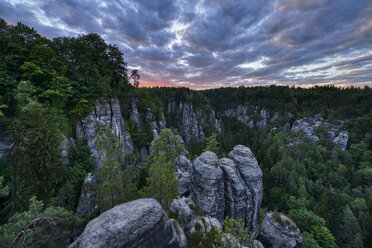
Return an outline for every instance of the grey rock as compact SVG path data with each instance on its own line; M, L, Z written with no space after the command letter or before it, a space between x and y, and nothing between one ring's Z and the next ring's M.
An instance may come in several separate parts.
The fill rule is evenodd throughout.
M257 241L259 240L255 240L254 239L252 248L264 248L264 247L261 242Z
M178 169L176 173L176 176L178 180L178 187L179 195L182 196L188 196L190 192L190 189L191 177L190 173L192 169L192 165L191 161L184 156L180 156L176 158L174 162L174 166Z
M345 150L347 146L348 138L348 133L345 131L340 132L336 138L336 133L341 130L344 122L339 120L336 124L329 123L325 121L320 116L320 114L316 114L314 118L310 117L300 119L295 121L292 126L292 131L296 131L302 130L305 136L309 138L313 142L318 142L320 138L313 134L315 130L319 128L322 124L327 133L327 135L330 140L343 150Z
M250 149L242 145L238 145L229 153L229 157L235 162L237 171L238 171L244 188L247 200L247 212L245 218L245 223L247 227L250 235L252 241L257 236L259 220L259 213L263 195L262 171L261 170L256 159L254 157Z
M142 123L141 118L139 113L138 108L139 99L137 97L133 97L131 100L132 112L130 115L130 119L137 123L138 127L141 128L142 128Z
M156 122L156 118L155 117L152 113L150 108L146 108L146 111L145 116L146 120L150 121L151 122Z
M198 107L195 111L192 102L186 102L182 104L179 105L182 106L182 119L180 127L180 130L184 137L186 142L190 142L193 137L200 141L204 140L204 132L201 123L203 123L202 118L204 121L204 116L202 116L202 112ZM198 120L202 120L200 124Z
M188 241L186 236L183 230L177 221L173 219L170 219L174 227L174 231L173 236L177 238L177 243L179 244L179 248L188 248Z
M170 207L170 211L171 211L176 214L177 214L177 219L180 220L181 226L181 228L188 232L194 227L194 220L195 216L193 212L190 207L191 204L194 204L190 198L182 197L183 198L174 199L171 204Z
M223 174L222 170L218 165L218 157L212 152L206 151L199 157L194 160L192 169L191 178L191 183L190 187L191 197L195 204L199 206L204 213L219 220L222 224L224 217L224 210L225 206L224 197L224 185Z
M335 137L335 132L333 131L327 131L327 134L328 138L332 140L333 141Z
M76 211L77 217L82 218L89 214L94 213L99 213L99 209L97 205L95 200L96 196L96 190L97 182L96 178L92 173L88 173L84 180L81 194L79 198L78 205Z
M149 149L148 151L147 147L142 147L140 150L140 154L139 152L140 158L140 165L143 166L146 164L146 160L149 154Z
M261 120L258 121L257 124L258 127L262 127L266 126L270 117L269 113L263 108L262 110L261 108L260 114Z
M304 135L310 139L310 141L315 142L319 141L319 137L318 137L315 135L313 135L314 129L314 127L310 126L309 122L313 122L314 120L308 118L304 118L295 121L292 126L292 131L294 131L296 132L301 130L304 134Z
M190 189L191 177L189 172L180 170L178 169L176 173L176 177L178 181L178 188L179 196L188 196L190 192Z
M192 169L192 164L190 160L186 157L181 155L176 158L174 162L175 167L181 170L182 171L190 172Z
M277 112L275 112L273 116L270 120L270 122L275 122L279 117L279 113Z
M69 248L77 247L82 248L124 247L129 248L139 247L143 248L162 247L183 247L172 223L167 216L159 203L153 199L141 199L119 205L103 213L98 217L89 222L80 236Z
M274 247L281 248L298 248L302 247L302 237L300 231L297 227L289 218L282 214L268 213L265 218L261 225L260 232L258 238L266 248L270 248ZM281 220L279 223L276 218L280 218Z
M254 126L254 123L251 117L248 112L248 106L244 105L238 105L236 108L232 109L228 109L224 111L222 115L224 116L233 118L241 122L245 125L251 128L255 127Z
M61 159L63 164L66 165L69 163L69 159L68 158L70 149L75 146L74 140L72 138L68 139L62 134L60 134L60 144L59 148L61 151L60 156L61 154Z
M252 202L252 195L250 191L245 186L238 169L234 161L228 158L223 158L219 160L219 165L220 165L224 175L225 199L225 216L228 216L237 220L242 219L245 223L249 223L252 219L252 211L253 207Z
M130 135L125 129L124 124L124 120L121 114L121 111L119 101L117 97L111 97L108 102L104 100L100 101L97 100L94 105L94 110L86 117L76 124L76 134L77 138L86 141L89 148L92 154L96 159L96 168L102 166L102 161L99 160L99 152L97 151L95 141L96 143L97 134L99 126L102 125L111 127L115 135L116 140L123 143L123 155L132 153L134 148L133 143L131 140Z
M341 132L340 133L337 137L336 136L333 140L333 141L340 149L345 150L347 146L348 138L348 133L345 131Z
M167 112L170 113L174 112L176 109L176 102L174 98L170 98L168 101L167 108Z

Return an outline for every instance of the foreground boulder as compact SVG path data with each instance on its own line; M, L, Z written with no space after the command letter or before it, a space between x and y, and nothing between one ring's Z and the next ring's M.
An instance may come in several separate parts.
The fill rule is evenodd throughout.
M159 203L153 199L141 199L119 205L103 213L98 217L90 221L81 235L69 248L104 248L124 247L128 248L141 247L141 248L164 247L171 248L182 247L182 238L179 237L171 221L165 213Z
M278 213L268 213L265 218L261 226L260 232L258 238L259 241L261 241L265 248L270 248L274 247L279 248L298 248L302 247L302 239L300 231L294 223L286 216L282 214Z

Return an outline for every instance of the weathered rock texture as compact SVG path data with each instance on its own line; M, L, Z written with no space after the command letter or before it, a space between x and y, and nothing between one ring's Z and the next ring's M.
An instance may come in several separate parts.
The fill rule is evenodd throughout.
M310 141L315 142L319 141L319 137L313 133L321 126L327 131L327 135L330 140L343 150L345 150L347 146L348 139L348 135L347 131L341 131L343 127L343 121L338 121L337 124L332 124L325 121L320 115L316 115L316 116L308 118L304 118L296 120L293 124L291 130L296 132L301 130L305 136L309 138ZM338 136L335 135L338 133Z
M207 113L203 111L200 107L195 107L192 102L176 102L175 98L168 99L167 108L167 112L168 118L178 112L180 117L177 121L177 127L187 143L188 143L194 138L199 141L204 141L205 137L204 131L207 125L211 127L217 132L221 132L222 123L221 120L217 119L213 110Z
M171 221L167 216L159 203L153 199L141 199L119 205L103 213L98 217L90 221L81 235L69 248L104 248L108 247L112 248L119 247L133 248L173 247L184 247L182 242L184 242L177 233Z
M60 144L59 148L61 151L61 159L63 164L66 165L69 163L69 159L68 158L70 149L74 147L75 146L74 139L72 138L68 139L62 134L60 134Z
M233 118L241 122L246 126L250 128L257 127L263 127L267 125L269 123L273 122L278 119L278 114L277 112L275 113L271 116L269 112L264 108L260 109L256 106L253 106L246 104L242 105L239 105L234 108L230 108L223 111L222 111L221 115L224 116Z
M188 196L190 192L190 189L191 177L190 173L192 169L192 165L191 161L184 156L180 156L175 159L174 164L174 165L177 169L176 175L178 180L178 187L179 195L182 196Z
M234 168L237 178L227 176L226 172L226 178L230 178L232 182L231 187L235 186L240 189L242 185L244 189L245 199L247 199L245 205L239 204L239 198L243 196L235 192L229 197L236 203L227 208L227 211L239 215L240 209L245 209L243 218L250 233L251 239L253 239L257 236L259 220L259 215L263 194L262 172L250 149L242 145L238 145L229 153L229 157L235 162L236 166ZM224 195L228 195L228 190Z
M258 238L266 248L270 248L274 247L281 248L298 248L302 247L302 239L300 231L297 227L287 216L277 213L268 213L265 218L261 225L260 232Z
M99 160L99 157L95 142L97 137L98 130L100 125L107 126L111 127L115 134L117 141L123 143L122 154L127 154L132 153L134 148L130 135L125 129L124 124L124 120L121 113L119 101L117 97L113 97L108 100L99 101L97 100L94 105L94 110L84 119L77 123L76 130L76 134L77 138L86 141L90 149L92 154L96 159L96 163L97 167L102 166L102 161Z
M224 198L224 186L223 173L221 169L218 164L218 157L212 152L206 151L199 157L194 160L192 169L191 178L191 183L190 187L192 200L201 208L203 212L212 217L214 217L222 223L224 216L225 201Z
M99 213L99 210L95 200L95 195L97 183L97 179L96 178L92 173L88 173L84 180L81 193L76 211L77 217L82 218L89 214L94 213Z
M196 206L190 197L183 197L174 200L170 206L170 210L176 217L176 222L180 223L180 227L184 230L185 233L190 234L195 232L199 232L204 234L209 231L210 231L212 227L217 227L217 228L221 227L220 222L215 218L208 216L201 216L196 210L195 212ZM200 230L196 230L195 225L198 223L200 226Z
M222 223L224 217L228 216L235 219L242 219L245 223L248 229L252 241L256 237L258 232L259 214L263 193L262 172L250 149L242 145L238 145L230 152L229 157L218 160L217 156L212 152L205 152L199 157L194 160L191 172L190 196L194 203L201 208L202 211L209 216L214 217ZM177 167L180 168L180 161L176 161ZM187 186L182 187L187 189Z

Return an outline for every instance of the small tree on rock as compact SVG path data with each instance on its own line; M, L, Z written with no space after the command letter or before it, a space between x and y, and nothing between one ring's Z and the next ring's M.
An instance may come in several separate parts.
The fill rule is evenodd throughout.
M147 159L146 164L147 169L148 168L150 177L147 180L147 186L145 189L145 195L148 197L152 197L156 199L166 208L173 199L177 197L178 193L178 183L176 177L176 170L173 165L174 159L180 154L184 147L176 142L177 138L170 129L163 129L159 136L155 141L153 145L153 150Z

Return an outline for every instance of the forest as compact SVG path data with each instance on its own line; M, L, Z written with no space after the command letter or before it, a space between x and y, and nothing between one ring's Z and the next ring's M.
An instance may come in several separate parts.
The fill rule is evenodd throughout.
M149 107L156 118L165 117L168 129L164 129L156 141L144 167L129 166L125 170L117 165L122 163L121 149L109 130L102 129L101 138L96 145L105 152L106 161L99 173L100 186L97 190L97 202L102 212L118 204L142 197L156 198L166 209L170 201L177 196L175 170L172 166L173 161L186 148L190 154L190 159L199 156L204 150L211 150L221 157L227 156L234 146L241 144L251 149L263 172L264 194L261 212L263 216L270 210L285 213L297 224L301 231L304 248L317 247L327 248L342 247L359 248L372 246L372 91L369 87L359 88L339 88L331 85L306 89L297 87L279 86L224 88L196 91L186 88L137 88L130 84L124 55L117 46L108 44L96 33L74 37L61 37L50 40L40 35L33 29L22 24L10 25L0 18L0 136L10 145L5 152L6 156L0 157L0 247L67 247L82 231L85 225L99 213L77 219L76 210L84 179L88 173L95 171L95 161L87 144L76 138L76 123L90 113L96 100L115 96L119 98L123 118L127 120L125 128L131 135L135 150L132 160L138 160L137 155L142 147L149 147L153 139L151 123L144 118L142 128L128 118L131 112L130 102L133 97L139 99L139 112L144 113ZM204 113L219 112L244 104L265 108L270 113L280 113L274 126L281 127L298 119L318 114L330 122L343 121L343 128L348 131L349 138L346 150L342 150L330 141L322 128L315 130L320 138L319 142L311 142L300 132L296 133L280 128L273 130L273 124L251 128L233 118L221 117L223 123L221 132L217 132L211 126L205 130L206 141L194 140L184 145L175 144L182 112L166 115L168 101L172 98L184 102L191 102ZM68 153L68 163L62 161L59 146L61 134L68 138L75 138L75 147ZM288 146L289 140L299 140L292 146ZM165 181L162 175L169 175Z

